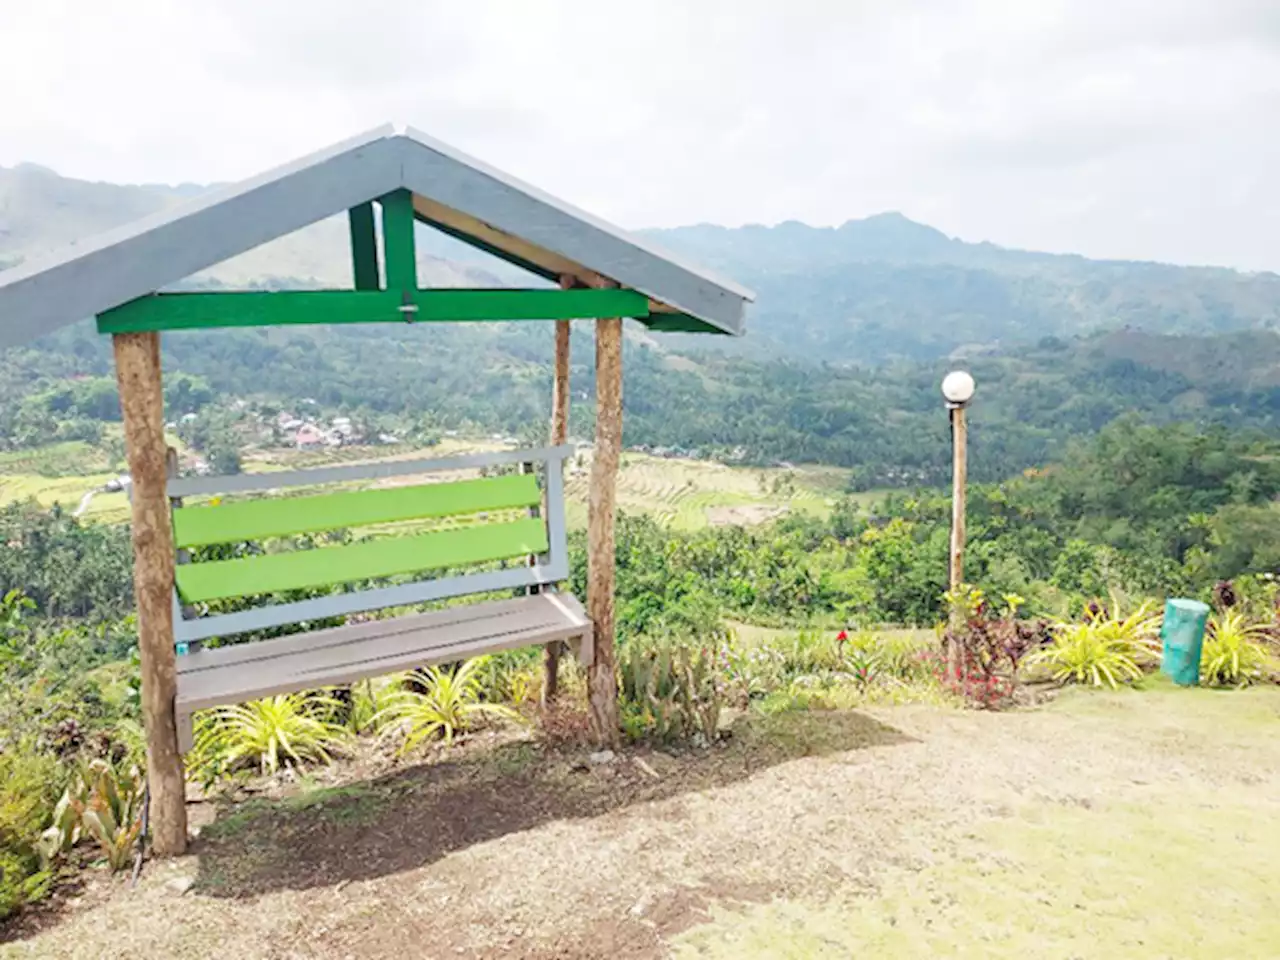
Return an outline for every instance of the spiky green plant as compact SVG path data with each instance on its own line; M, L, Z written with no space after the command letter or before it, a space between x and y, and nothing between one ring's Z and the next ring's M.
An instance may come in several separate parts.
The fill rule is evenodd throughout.
M624 717L629 718L623 729L634 739L648 737L665 740L698 734L708 742L716 739L720 714L725 700L715 648L684 643L668 638L635 638L624 647L617 663Z
M1271 658L1263 643L1267 637L1266 627L1261 624L1250 624L1242 613L1229 611L1210 618L1201 658L1201 676L1207 683L1217 686L1243 686L1261 678L1273 667Z
M119 770L105 760L95 759L77 771L55 808L53 821L40 840L40 853L47 859L66 853L81 839L88 837L95 840L113 872L125 869L130 863L140 833L145 781L136 765Z
M842 668L840 643L828 631L812 630L802 630L778 642L777 647L781 652L785 663L785 670L789 678L809 675Z
M1156 639L1160 631L1162 616L1151 601L1143 602L1127 616L1121 616L1119 599L1113 596L1110 616L1102 615L1093 618L1090 623L1105 639L1128 645L1131 649L1135 660L1141 663L1150 659L1158 650Z
M1049 646L1031 655L1028 663L1046 666L1054 679L1060 682L1071 682L1116 689L1121 683L1141 679L1142 671L1129 644L1105 636L1091 624L1073 624L1063 628Z
M1144 603L1126 617L1121 617L1118 611L1109 616L1099 615L1080 623L1059 623L1055 625L1055 638L1050 645L1030 655L1026 661L1029 666L1045 666L1055 680L1116 689L1120 684L1141 679L1144 665L1154 659L1160 618L1149 603Z
M291 693L207 711L199 717L194 746L194 767L211 764L228 772L251 761L263 774L275 774L284 763L329 762L333 752L345 746L349 738L347 729L325 718L339 706L332 698L314 693Z
M488 717L523 723L523 718L507 705L481 701L482 679L479 671L484 665L479 657L452 668L432 666L418 672L417 683L423 692L402 688L378 716L379 725L405 729L405 738L399 751L404 754L427 739L441 736L446 744L451 744L457 735L470 729L478 719Z
M393 706L409 673L399 673L378 680L368 679L354 686L349 717L350 728L357 734L377 734L385 723L387 707Z

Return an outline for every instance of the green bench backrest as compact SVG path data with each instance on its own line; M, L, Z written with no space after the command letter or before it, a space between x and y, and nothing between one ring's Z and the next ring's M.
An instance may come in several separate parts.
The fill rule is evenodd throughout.
M564 553L562 461L568 450L536 451L547 464L547 516L527 515L542 504L544 495L533 473L378 489L356 490L173 507L174 546L182 550L410 521L458 521L447 527L411 535L375 537L348 544L178 564L174 573L178 608L213 601L269 595L542 556L543 564L500 572L482 571L449 578L272 605L238 613L179 621L174 633L181 642L346 613L513 586L550 582L568 575ZM403 474L450 468L460 460L360 466L315 471L315 482L329 482L349 476ZM268 475L238 485L260 490L270 483L293 486L308 484L307 471L276 478ZM216 489L216 477L170 483L171 496L176 488ZM507 463L535 452L480 455L462 460ZM233 489L238 478L223 478Z
M550 546L542 519L523 519L409 536L374 539L349 545L181 565L175 570L179 597L188 603L262 595L520 557L545 552ZM277 537L410 520L432 519L539 506L542 496L533 474L399 488L339 493L178 508L173 514L175 541L177 548L261 540Z

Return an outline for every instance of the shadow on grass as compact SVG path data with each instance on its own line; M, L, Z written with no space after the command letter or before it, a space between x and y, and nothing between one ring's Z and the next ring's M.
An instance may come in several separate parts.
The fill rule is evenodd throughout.
M906 735L863 714L848 711L796 712L765 716L752 714L737 721L727 742L709 750L669 753L638 753L658 779L625 756L608 765L584 765L585 750L560 750L530 741L510 743L459 759L412 767L376 779L273 801L257 800L220 810L216 821L205 828L198 843L199 867L194 893L235 899L283 889L302 890L385 876L428 865L457 850L557 820L591 818L637 804L738 782L765 768L794 759L910 742Z

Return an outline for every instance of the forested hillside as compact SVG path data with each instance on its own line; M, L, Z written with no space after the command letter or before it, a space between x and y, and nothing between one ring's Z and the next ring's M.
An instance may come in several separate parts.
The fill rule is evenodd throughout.
M892 212L827 229L798 223L730 228L708 225L639 231L666 248L727 274L758 291L759 299L748 320L749 337L735 341L675 336L663 339L673 349L714 349L762 359L778 356L843 364L877 365L899 359L933 360L972 345L1033 343L1046 336L1066 337L1129 326L1160 333L1203 334L1280 326L1280 276L1149 263L1094 261L1085 258L1005 249L989 243L966 243ZM0 168L0 261L44 252L163 209L210 188L199 186L126 186L70 180L41 167ZM319 224L215 267L196 279L202 283L297 285L341 284L349 281L345 223L340 218ZM518 271L427 229L419 229L420 274L425 284L488 285L523 282Z
M470 429L539 437L545 428L550 392L551 330L543 324L498 324L469 327L237 330L174 333L164 338L171 383L189 387L169 400L171 418L200 408L209 439L226 422L233 401L254 399L287 410L307 396L329 411L358 415L381 431ZM936 389L947 362L901 362L869 369L703 353L695 357L669 353L638 333L628 344L625 372L626 444L679 448L702 456L733 457L750 463L813 462L852 467L856 487L905 486L942 480L949 468L946 418ZM975 479L998 480L1059 456L1070 439L1089 436L1127 411L1153 422L1184 421L1274 434L1280 424L1280 334L1262 331L1197 338L1123 331L1084 338L1047 338L1022 349L976 353L965 361L979 382L979 400L973 405L972 472ZM37 347L0 353L0 436L9 447L31 447L57 440L94 438L101 422L118 419L108 345L89 326L60 333ZM581 437L591 434L591 329L580 326L574 350L572 431Z
M705 225L651 232L655 238L674 251L729 273L760 293L751 341L734 347L763 355L777 352L835 362L880 363L896 358L932 359L975 344L1019 344L1050 335L1061 337L1134 326L1155 332L1193 334L1275 327L1280 321L1280 278L1273 274L1246 275L1223 269L1183 267L1152 263L1107 261L1006 249L988 243L968 244L896 214L884 214L829 229L792 222L772 227L749 226L736 229Z

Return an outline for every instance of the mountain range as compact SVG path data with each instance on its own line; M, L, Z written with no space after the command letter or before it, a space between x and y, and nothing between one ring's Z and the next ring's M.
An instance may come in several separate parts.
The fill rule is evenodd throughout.
M1112 329L1132 328L1170 335L1280 329L1280 275L1140 262L1091 260L1080 256L1039 253L959 240L896 213L886 213L828 228L791 221L772 226L723 227L709 224L638 232L674 252L722 272L756 290L759 298L748 319L748 337L734 341L675 335L659 338L675 352L718 350L756 358L783 357L848 365L876 365L901 359L927 360ZM38 255L176 204L211 188L194 184L126 186L69 179L34 164L0 169L0 264ZM335 217L259 248L193 277L192 284L239 286L339 286L350 282L344 219ZM491 286L530 282L509 266L426 228L420 228L419 267L423 284L445 286Z

